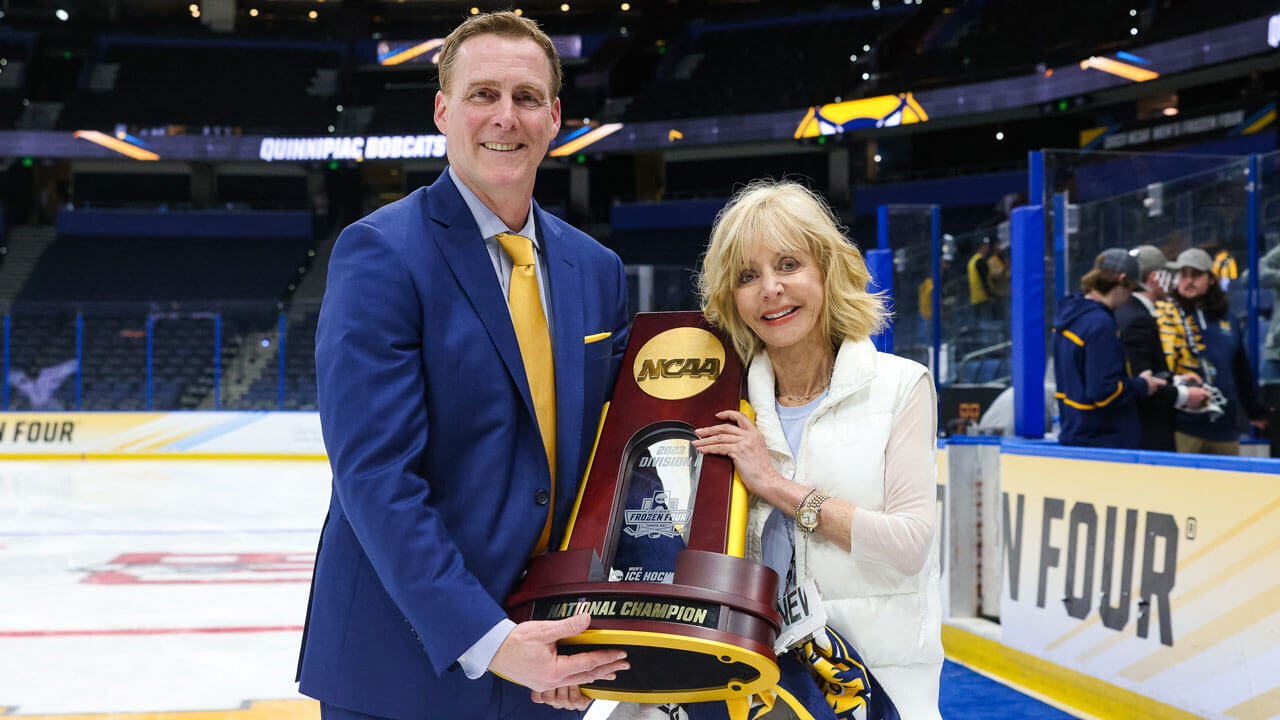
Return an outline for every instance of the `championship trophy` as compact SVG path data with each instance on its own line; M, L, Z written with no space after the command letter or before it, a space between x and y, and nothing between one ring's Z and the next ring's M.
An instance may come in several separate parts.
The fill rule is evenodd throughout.
M774 571L744 558L748 496L728 457L698 453L694 428L720 424L715 413L736 407L751 415L742 395L745 376L741 363L719 334L697 312L641 313L636 318L610 403L605 406L592 455L560 550L537 556L507 606L512 620L557 620L587 611L592 617L588 630L558 643L564 653L616 647L625 650L631 669L616 674L616 679L582 686L583 694L594 698L644 702L697 702L746 696L774 686L779 676L773 647L782 622L774 603L778 579Z

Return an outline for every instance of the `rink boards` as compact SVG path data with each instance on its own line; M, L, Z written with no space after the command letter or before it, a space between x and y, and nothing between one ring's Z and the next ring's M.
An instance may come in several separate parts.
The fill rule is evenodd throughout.
M982 478L998 487L985 493L997 542L975 548L983 568L999 568L999 627L995 651L1016 674L1036 666L1039 677L1026 683L1073 705L1104 716L1187 717L1258 719L1280 717L1280 468L1276 460L1065 448L1049 443L1007 441L998 448L998 471ZM956 463L977 462L977 453L962 443L948 445L954 482L967 474ZM953 630L947 634L949 654L982 651L980 639ZM965 574L952 567L953 582Z

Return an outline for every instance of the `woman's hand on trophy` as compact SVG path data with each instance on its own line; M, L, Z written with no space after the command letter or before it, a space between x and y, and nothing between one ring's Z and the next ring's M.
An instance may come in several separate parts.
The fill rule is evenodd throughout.
M763 434L744 413L728 410L717 413L716 417L727 422L722 424L696 429L695 433L700 437L692 443L700 452L727 456L733 461L736 469L748 491L754 495L767 496L766 487L782 480L771 463Z
M572 710L586 710L592 700L581 693L579 686L564 686L553 690L543 691L532 691L532 700L536 703L547 704L557 709Z

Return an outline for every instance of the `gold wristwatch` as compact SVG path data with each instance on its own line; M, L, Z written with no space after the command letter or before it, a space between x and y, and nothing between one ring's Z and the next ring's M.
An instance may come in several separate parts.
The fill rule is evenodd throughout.
M813 495L811 500L800 509L796 517L798 527L803 531L807 533L813 533L818 527L820 523L820 511L821 505L830 497L820 492Z

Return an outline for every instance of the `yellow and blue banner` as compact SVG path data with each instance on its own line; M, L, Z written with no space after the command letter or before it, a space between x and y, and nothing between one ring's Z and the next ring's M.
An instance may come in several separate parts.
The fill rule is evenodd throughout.
M796 129L794 135L795 139L799 139L838 134L858 129L892 127L929 121L928 114L911 92L901 94L874 97L810 107Z
M320 459L326 458L318 414L314 412L177 411L172 412L0 412L0 459Z

